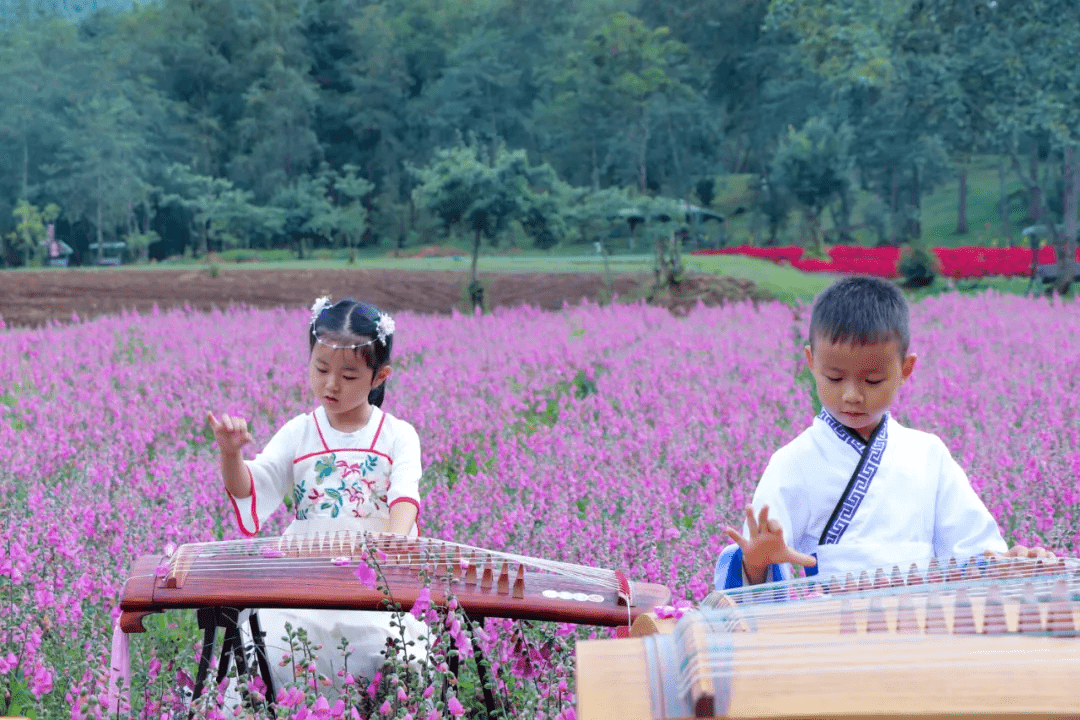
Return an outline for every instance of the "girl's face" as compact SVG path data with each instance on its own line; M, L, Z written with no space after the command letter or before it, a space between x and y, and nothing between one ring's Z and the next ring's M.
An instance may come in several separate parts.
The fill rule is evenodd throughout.
M370 391L384 382L391 372L391 366L385 365L374 375L361 354L352 349L335 349L316 342L312 350L309 363L309 384L313 394L325 410L332 426L340 432L354 432L366 425L371 413L368 397Z

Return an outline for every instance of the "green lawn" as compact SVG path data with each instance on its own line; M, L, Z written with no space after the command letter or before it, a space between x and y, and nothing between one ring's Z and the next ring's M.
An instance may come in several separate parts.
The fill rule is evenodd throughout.
M935 189L921 200L923 240L930 246L1003 245L1005 241L998 205L999 197L998 158L994 156L976 157L968 166L968 196L967 200L968 232L955 234L958 209L958 178L954 178ZM735 216L737 207L750 208L750 197L747 188L754 178L749 175L732 175L718 180L717 195L713 208L728 216L728 245L748 244L750 238L750 213ZM1019 233L1028 224L1024 200L1013 200L1010 219L1014 245L1021 240ZM801 219L795 211L781 237L781 244L801 245ZM858 191L851 220L856 227L865 223L864 211L873 198L869 193ZM864 226L854 232L861 244L872 245L877 241L876 234ZM1021 182L1010 175L1005 188L1010 194L1023 189ZM831 218L827 211L822 217L824 230L833 230ZM706 223L706 231L717 232ZM758 235L759 244L764 238Z

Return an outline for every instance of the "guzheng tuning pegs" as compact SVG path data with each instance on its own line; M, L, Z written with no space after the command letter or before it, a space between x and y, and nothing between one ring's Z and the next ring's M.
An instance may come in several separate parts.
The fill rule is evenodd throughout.
M870 602L867 619L867 632L880 633L888 633L890 629L886 616L884 606L880 596L875 595Z
M962 571L957 561L956 557L950 557L947 566L945 573L945 579L949 582L955 582L961 580L962 576Z
M939 594L937 590L932 590L927 597L926 608L925 634L948 634L948 628L944 612Z
M1072 636L1078 634L1073 618L1072 606L1066 580L1062 577L1054 581L1051 591L1047 620L1047 632L1057 636Z
M939 583L943 582L944 578L939 562L936 557L932 557L929 562L926 577L926 582L929 584Z
M991 584L987 591L984 609L983 632L990 635L1004 634L1008 632L1008 627L1001 590L997 584Z
M954 601L954 609L953 634L976 634L976 629L972 605L967 592L964 588L959 588L956 593Z
M923 585L923 578L916 563L911 563L907 578L907 585L910 586Z
M517 571L513 587L512 596L517 599L524 599L524 565L518 564Z
M862 570L860 573L858 585L858 590L862 592L868 591L874 588L874 586L870 578L870 576L867 570Z
M983 579L982 565L976 557L973 556L968 558L962 570L962 579L966 581L977 581Z
M901 593L898 597L897 628L897 633L910 634L918 634L920 630L912 599L910 595L906 593Z
M1032 584L1029 582L1024 584L1019 611L1018 631L1022 633L1043 633L1042 619L1039 604L1036 598Z
M509 594L510 590L509 583L509 564L504 561L499 572L497 592L502 595Z

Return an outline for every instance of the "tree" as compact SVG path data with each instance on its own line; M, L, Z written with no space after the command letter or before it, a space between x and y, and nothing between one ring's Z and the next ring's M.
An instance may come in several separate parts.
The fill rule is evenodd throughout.
M61 209L56 205L50 204L41 210L25 200L19 200L13 213L17 221L15 229L4 238L2 259L5 264L28 266L37 249L44 244L47 236L47 226L56 220Z
M85 219L95 227L97 244L97 260L102 258L104 234L114 235L117 227L124 225L135 209L145 201L152 189L146 179L149 150L143 130L142 119L124 92L100 91L87 96L75 105L55 161L46 168L52 176L46 187L63 200L64 214L72 220Z
M189 167L175 164L167 171L172 191L161 198L161 205L177 204L189 213L193 234L200 241L194 251L194 255L207 254L212 240L228 247L239 245L247 247L252 235L280 233L284 219L281 209L254 205L252 192L235 187L227 178L215 178L196 173Z
M1080 42L1080 6L1067 0L1040 0L1036 2L1001 0L984 6L970 2L971 12L958 23L968 49L966 74L974 80L964 87L1001 140L1019 178L1037 199L1043 223L1048 231L1057 255L1056 292L1066 292L1076 272L1076 260L1080 183L1077 149L1080 145L1080 86L1077 82L1076 48ZM1036 172L1024 173L1019 140L1044 135L1058 152L1062 163L1061 230L1049 211L1047 195Z
M811 119L799 132L792 129L778 150L773 162L771 180L798 201L803 208L809 229L811 246L818 255L822 254L820 231L820 217L823 210L834 200L848 190L851 165L849 150L851 135L850 130L842 126L834 130L824 118Z
M560 88L554 102L565 110L561 115L562 122L596 124L588 154L593 170L593 186L599 190L601 170L616 157L635 158L637 184L642 194L649 193L647 161L655 104L692 93L690 87L679 76L678 67L687 52L683 44L670 38L670 31L663 27L650 29L641 20L624 12L617 12L583 44L583 49L568 54L563 72L556 78ZM608 147L603 134L613 132L622 137L621 147ZM612 179L613 184L622 184L618 175Z
M341 239L350 251L350 262L355 262L355 247L366 228L367 211L362 202L363 198L373 190L373 184L357 176L357 168L347 164L340 173L324 165L316 175L300 177L295 184L280 190L274 199L274 205L284 211L284 228L286 232L296 237L301 258L304 235L312 235L330 239L335 245Z
M440 150L428 166L414 170L419 183L414 193L418 204L427 208L441 220L445 227L461 226L473 235L470 290L477 308L483 303L477 271L479 253L483 238L493 240L506 230L512 220L519 220L527 233L542 243L549 243L560 234L561 220L554 195L559 182L549 165L530 166L525 151L508 151L501 143L490 152L480 145L460 143L456 146Z
M285 185L310 172L323 157L314 128L317 94L310 76L311 61L306 53L300 29L300 15L293 0L258 0L255 6L258 33L253 35L251 48L243 59L251 81L243 92L243 114L236 126L238 144L228 174L243 187L250 189L261 203L269 200L280 186Z

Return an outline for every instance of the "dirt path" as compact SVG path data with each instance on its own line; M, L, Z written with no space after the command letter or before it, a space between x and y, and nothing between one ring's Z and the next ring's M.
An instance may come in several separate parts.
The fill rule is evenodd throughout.
M163 309L189 304L199 310L239 303L257 307L308 306L316 297L326 294L336 298L351 296L371 302L389 311L404 310L441 313L465 307L467 277L463 272L443 271L367 269L310 269L228 268L215 277L205 268L194 267L179 269L65 269L0 273L0 316L9 327L37 326L51 319L68 322L75 312L82 320L131 308L146 313L156 304ZM573 273L520 273L484 274L488 307L526 305L555 310L565 303L578 304L584 297L594 301L606 291L600 274L577 272ZM616 292L623 295L634 292L646 277L620 274L614 280Z

